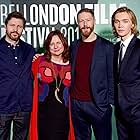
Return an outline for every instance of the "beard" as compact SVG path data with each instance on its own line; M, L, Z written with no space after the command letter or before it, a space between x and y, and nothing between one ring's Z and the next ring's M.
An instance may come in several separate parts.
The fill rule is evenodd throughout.
M10 32L6 31L6 34L10 40L17 41L19 40L21 35L17 32L16 31L8 33ZM15 36L11 34L16 34L14 33L18 34Z
M94 27L92 27L94 26L90 27L85 26L80 29L80 30L83 37L88 38L93 31Z

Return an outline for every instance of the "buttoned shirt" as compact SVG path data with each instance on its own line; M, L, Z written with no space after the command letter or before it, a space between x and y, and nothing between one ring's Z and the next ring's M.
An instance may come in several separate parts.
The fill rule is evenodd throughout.
M6 114L9 113L13 113L21 111L31 111L32 105L32 96L33 84L32 71L31 73L32 60L35 53L34 48L29 44L21 40L20 39L16 47L12 47L12 45L5 40L5 38L4 36L1 40L0 38L0 113Z

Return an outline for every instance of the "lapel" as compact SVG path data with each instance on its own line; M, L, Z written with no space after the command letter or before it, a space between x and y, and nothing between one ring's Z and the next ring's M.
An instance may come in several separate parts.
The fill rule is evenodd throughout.
M94 49L93 50L92 60L91 65L91 71L93 71L95 66L95 64L97 60L97 58L103 56L103 50L101 40L101 39L97 34L97 37Z
M120 41L118 42L114 45L114 56L113 65L115 74L118 73L119 74L118 60L120 47Z
M130 42L127 49L122 62L120 70L120 76L122 74L125 69L126 66L128 61L129 61L129 59L133 49L134 49L135 45L134 45L137 38L134 36Z
M74 73L75 69L76 59L78 49L80 42L80 40L77 41L77 42L72 45L71 56L72 66L72 70Z

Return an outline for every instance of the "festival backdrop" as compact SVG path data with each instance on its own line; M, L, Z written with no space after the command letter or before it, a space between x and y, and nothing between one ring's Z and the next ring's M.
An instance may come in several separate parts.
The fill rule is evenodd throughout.
M96 21L95 32L105 38L113 42L114 43L116 42L116 38L114 37L112 33L111 20L112 13L119 7L123 6L127 6L132 9L135 13L138 21L138 29L140 29L140 16L139 9L140 1L138 0L83 0L58 0L60 1L54 0L0 0L0 37L1 37L5 34L4 23L7 14L13 11L19 11L23 13L27 21L25 29L21 38L22 39L27 42L33 45L36 50L39 51L43 51L43 43L50 31L57 29L61 30L67 38L68 40L68 44L70 44L74 39L78 39L80 36L79 30L76 23L77 23L77 12L82 8L86 7L94 10ZM117 136L115 124L115 119L114 114L113 112L112 123L113 130L113 134L112 136L113 140L117 140ZM93 133L92 140L96 139L95 138Z

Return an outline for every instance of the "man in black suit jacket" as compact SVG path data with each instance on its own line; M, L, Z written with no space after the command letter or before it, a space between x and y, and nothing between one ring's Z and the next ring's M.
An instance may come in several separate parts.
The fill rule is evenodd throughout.
M118 138L120 140L139 140L140 138L140 41L137 37L139 33L137 29L137 20L135 15L132 10L126 7L122 7L120 8L119 8L113 13L112 18L112 25L114 34L121 39L115 46L114 49L114 67L115 89L115 107L117 124Z
M91 126L92 126L96 140L111 140L111 121L112 109L110 104L113 104L114 100L113 93L114 88L113 87L114 83L113 82L113 44L107 40L99 36L94 32L95 21L94 12L90 9L84 8L79 11L77 15L78 24L81 34L81 38L72 42L70 47L71 53L72 74L71 93L71 109L75 135L76 140L91 140Z

